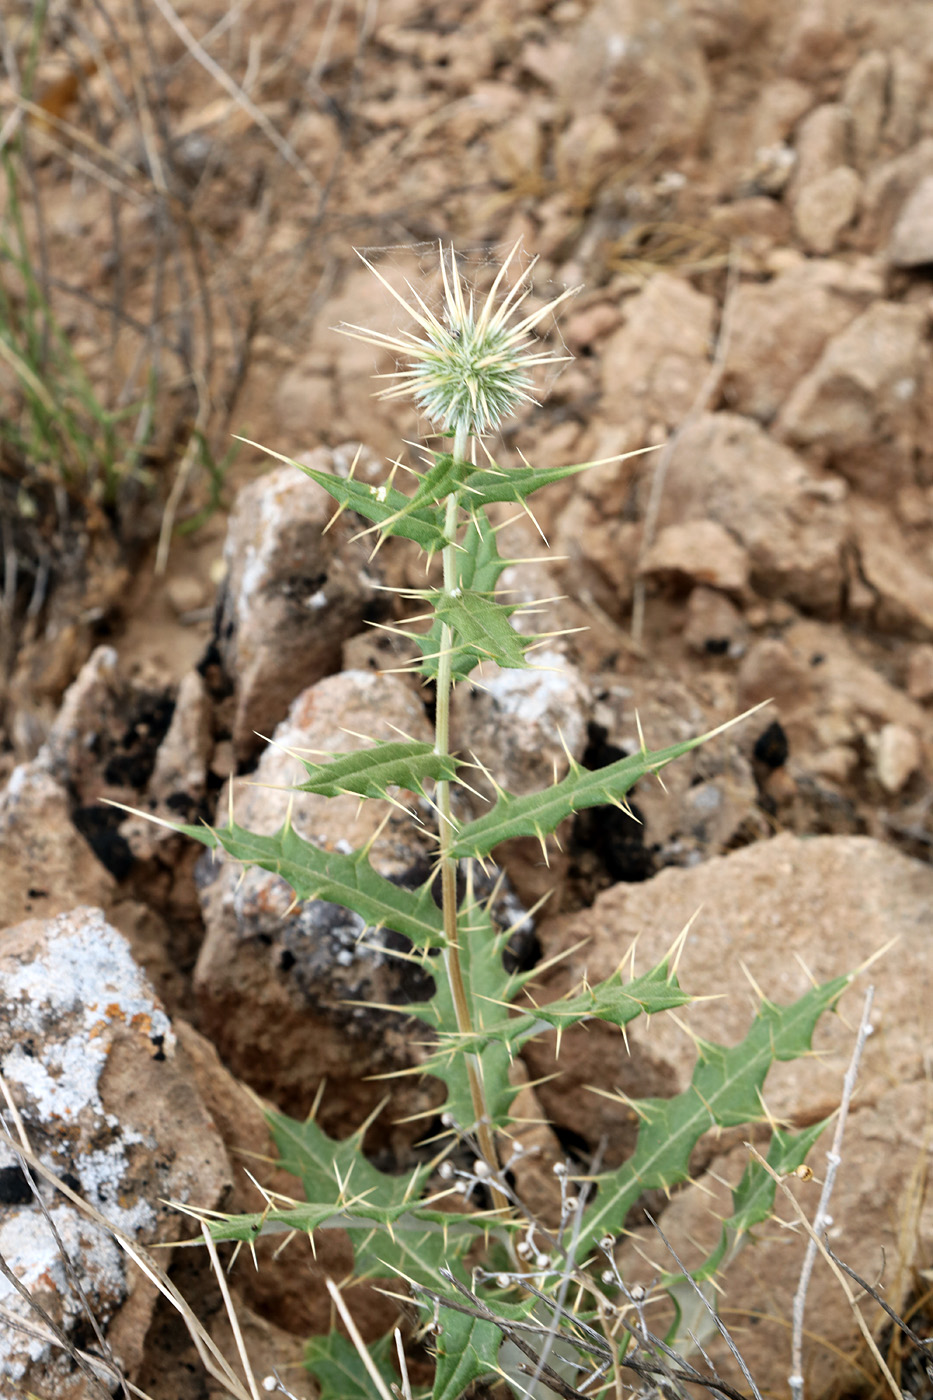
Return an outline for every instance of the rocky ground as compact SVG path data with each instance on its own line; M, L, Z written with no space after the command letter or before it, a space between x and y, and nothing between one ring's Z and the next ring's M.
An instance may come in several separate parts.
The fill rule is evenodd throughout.
M882 955L848 992L810 1062L774 1067L767 1108L799 1127L836 1107L867 981L877 1001L833 1210L833 1248L922 1324L933 1231L924 1185L930 1126L933 683L933 367L929 353L933 246L933 33L927 0L877 7L860 0L594 0L331 6L118 5L53 8L39 48L34 107L21 107L31 195L22 216L61 326L103 401L138 406L153 367L162 377L142 456L115 459L111 484L5 440L0 448L4 572L0 827L0 1061L35 1149L107 1217L149 1245L184 1231L166 1199L226 1210L258 1208L244 1153L269 1153L260 1111L243 1086L300 1115L325 1083L319 1119L334 1134L352 1131L385 1091L371 1076L418 1063L403 1016L378 1009L412 995L389 944L359 948L355 921L312 906L293 912L280 881L201 859L193 844L105 804L110 799L176 822L234 813L260 831L280 823L292 747L344 748L347 734L428 733L425 697L396 667L389 585L423 579L405 549L370 550L311 481L247 445L220 471L232 432L343 475L363 443L358 470L375 483L420 427L402 405L373 400L372 376L393 364L331 329L342 322L401 330L405 314L351 251L358 246L393 287L437 292L437 242L453 242L481 292L519 238L538 300L583 286L546 340L574 356L494 448L500 462L599 462L535 507L552 557L527 519L503 525L499 549L538 560L502 579L526 598L548 598L552 670L504 674L459 697L453 730L514 791L540 786L571 754L595 767L646 741L661 748L770 699L768 707L633 795L641 825L610 814L576 822L548 852L518 843L501 854L516 902L552 894L520 956L580 949L541 979L540 996L610 971L634 939L646 967L695 914L681 980L709 1000L690 1011L690 1029L711 1040L740 1039L759 991L779 1001ZM694 1050L682 1028L656 1024L630 1044L593 1032L528 1047L526 1063L551 1126L541 1152L624 1157L633 1129L611 1093L674 1093L689 1080ZM59 1231L79 1242L83 1285L129 1373L157 1399L219 1394L148 1284L128 1273L105 1233L58 1203ZM233 1270L239 1307L260 1371L296 1362L304 1336L329 1322L321 1278L347 1268L341 1241ZM787 1326L802 1244L775 1226L725 1278L722 1311L764 1392L786 1394ZM36 1206L13 1156L0 1154L0 1250L66 1329L84 1335L55 1254L35 1251ZM828 1271L811 1292L807 1362L811 1397L868 1391L872 1384L848 1304ZM705 1144L695 1183L658 1209L686 1249L715 1225L716 1193L743 1170L742 1135ZM83 1396L83 1378L0 1333L0 1395ZM409 1075L368 1139L380 1162L405 1163L415 1130L400 1121L437 1103L436 1084ZM359 845L381 814L306 797L294 817L309 836ZM427 868L431 853L396 812L374 847L380 869L402 878ZM175 1270L220 1338L226 1325L216 1288L193 1252L181 1252ZM12 6L4 103L20 88L30 7ZM358 1288L353 1310L376 1331L392 1322L391 1304ZM29 305L28 280L6 261L7 314ZM8 358L0 382L11 417L23 409Z

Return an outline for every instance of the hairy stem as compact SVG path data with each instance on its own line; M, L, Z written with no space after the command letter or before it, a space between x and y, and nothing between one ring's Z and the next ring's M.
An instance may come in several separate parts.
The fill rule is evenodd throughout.
M454 835L449 781L438 781L436 793L439 821L441 888L445 938L444 961L460 1034L469 1035L474 1030L469 1001L464 983L460 953L457 898L457 862L449 855ZM443 625L436 688L435 753L445 757L449 754L449 729L452 686L452 636L449 626ZM481 1154L496 1179L499 1168L479 1060L476 1054L467 1054L466 1065L475 1121L475 1131ZM459 513L459 493L452 493L446 505L445 534L448 541L443 550L443 587L450 594L458 585L456 538ZM458 429L454 446L455 461L465 460L467 446L466 432ZM492 1181L491 1188L494 1205L503 1210L508 1208L508 1199Z

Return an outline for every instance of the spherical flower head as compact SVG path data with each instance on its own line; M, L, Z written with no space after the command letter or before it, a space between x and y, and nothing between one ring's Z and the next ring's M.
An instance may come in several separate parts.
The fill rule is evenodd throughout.
M486 435L524 402L534 402L532 369L568 358L535 348L539 343L531 337L534 328L576 289L570 288L549 304L521 318L516 314L529 293L528 281L535 259L496 304L509 268L521 244L516 244L502 265L481 308L477 312L472 294L462 283L454 250L438 248L444 296L441 316L434 313L409 283L413 304L406 301L360 253L362 260L417 322L421 333L406 330L394 336L352 325L339 327L343 333L393 351L405 367L383 377L395 382L380 393L381 398L412 397L422 412L442 433L464 443L468 437Z

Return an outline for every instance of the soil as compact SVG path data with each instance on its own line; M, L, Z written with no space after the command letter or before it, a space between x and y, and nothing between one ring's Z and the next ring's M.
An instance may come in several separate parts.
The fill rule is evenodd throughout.
M275 465L240 437L291 457L360 440L387 463L425 430L404 403L373 400L372 374L393 368L371 348L333 332L341 322L401 330L405 315L354 252L360 249L392 286L436 290L438 247L452 245L481 292L516 242L536 300L582 286L547 341L573 355L493 448L499 461L554 465L661 448L558 488L540 509L569 623L591 628L567 648L594 700L583 761L595 767L632 748L636 705L652 746L674 741L677 722L718 721L772 697L728 758L694 770L665 815L663 793L635 797L643 829L578 820L568 846L559 911L589 907L600 890L787 832L870 835L929 861L933 670L933 492L930 249L919 209L933 174L933 35L926 0L879 8L862 0L685 0L659 7L650 0L445 0L441 3L144 5L111 1L52 7L41 34L31 102L14 107L33 7L14 3L5 22L21 66L0 82L3 110L21 112L20 211L37 282L99 403L124 415L109 463L101 435L80 469L22 433L0 441L5 579L0 689L0 780L41 750L68 686L102 641L136 690L168 698L196 666L207 678L229 513L239 490ZM197 1017L190 984L198 911L178 898L173 950L159 982L171 1010ZM73 819L118 882L129 876L92 802ZM165 915L172 873L132 876L128 897ZM30 305L29 279L7 259L0 278L19 319ZM0 392L10 422L31 421L14 373L0 365ZM40 360L51 393L74 393L52 353ZM524 899L538 897L519 852L511 876ZM151 1393L180 1383L146 1372ZM725 791L714 821L701 799ZM718 535L676 534L700 520Z

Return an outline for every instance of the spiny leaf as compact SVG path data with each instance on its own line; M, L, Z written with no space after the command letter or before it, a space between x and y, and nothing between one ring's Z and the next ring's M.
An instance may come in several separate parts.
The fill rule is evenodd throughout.
M274 1111L268 1117L283 1168L300 1177L308 1199L335 1202L332 1213L340 1217L337 1222L346 1228L354 1248L354 1271L357 1277L397 1275L437 1288L442 1282L440 1267L453 1264L484 1228L484 1221L423 1207L419 1204L431 1167L422 1165L402 1177L378 1171L362 1154L362 1132L336 1142L312 1121L299 1122Z
M460 828L450 854L459 859L471 857L485 860L502 841L519 836L535 836L539 839L555 830L562 820L580 810L620 800L644 776L657 772L675 759L687 754L711 737L712 732L653 752L639 752L597 770L588 770L575 763L563 780L541 791L518 796L503 792L490 810L477 819Z
M542 469L527 467L503 469L493 463L490 467L474 469L462 482L465 505L478 506L499 503L520 503L541 488L582 472L594 464L586 463Z
M293 466L315 481L341 506L349 509L380 527L392 522L386 533L411 539L431 555L443 548L447 541L444 532L444 511L433 500L426 503L423 496L416 501L386 484L378 486L338 476L309 466L247 439L242 440L279 461Z
M221 848L235 860L271 871L285 879L299 899L321 899L336 903L357 913L369 926L389 928L407 937L415 947L441 946L443 942L443 916L433 900L430 879L412 892L379 875L370 864L366 849L348 853L326 851L300 837L290 825L269 836L253 833L235 824L217 829L179 824L172 829L195 838L211 849Z
M421 650L424 659L418 668L428 680L437 676L443 629L445 621L453 628L452 669L454 681L463 680L483 661L493 660L506 667L525 667L524 652L535 638L520 638L506 619L517 610L517 606L495 602L495 589L501 574L510 562L499 556L494 528L483 511L477 510L472 516L456 556L457 584L464 607L458 610L457 601L438 591L426 596L436 609L430 630L423 634L407 633Z
M442 1314L441 1330L435 1342L436 1366L432 1400L457 1400L472 1382L497 1373L497 1360L502 1341L502 1330L492 1322L447 1309ZM519 1305L505 1303L498 1298L489 1305L506 1321L521 1321L527 1318L535 1300Z
M506 1043L513 1053L528 1040L551 1029L562 1029L594 1019L623 1027L642 1014L650 1015L687 1005L693 1000L681 987L665 960L645 974L625 982L618 970L608 978L575 994L516 1015L495 1018L487 1014L485 1027L477 1029L472 1036L453 1037L453 1048L462 1053L485 1054L488 1046L495 1042ZM514 978L502 999L511 999L527 978ZM423 1010L413 1006L408 1010L428 1021L431 1003Z
M666 1339L671 1346L683 1346L688 1336L701 1345L717 1330L712 1314L717 1310L719 1297L716 1280L731 1265L749 1238L749 1230L773 1215L776 1182L758 1162L750 1160L738 1185L732 1193L733 1215L724 1221L719 1241L704 1263L690 1272L690 1276L699 1287L700 1294L684 1274L664 1274L660 1281L674 1304L675 1317ZM775 1172L782 1176L793 1171L804 1162L810 1150L827 1125L828 1120L823 1120L795 1134L774 1127L766 1159Z
M429 1172L428 1166L419 1165L408 1175L392 1175L378 1171L362 1153L363 1132L359 1130L341 1140L332 1139L311 1119L300 1121L271 1110L267 1117L283 1168L301 1180L308 1200L362 1198L368 1207L417 1205Z
M320 1389L320 1400L373 1400L374 1385L354 1345L339 1333L332 1333L311 1338L306 1345L304 1363L307 1369L317 1379ZM392 1342L391 1334L368 1346L369 1353L388 1390L397 1384L397 1377L388 1359Z
M492 661L503 667L523 668L527 666L523 653L535 638L519 635L511 626L508 619L518 606L498 603L491 596L468 589L462 589L453 595L437 590L430 599L436 619L443 625L449 626L453 635L454 650L467 650L482 660Z
M579 1247L585 1251L604 1234L619 1231L630 1208L644 1191L657 1188L668 1189L688 1178L690 1153L702 1134L710 1128L747 1122L761 1117L761 1091L771 1063L798 1058L809 1050L817 1021L824 1011L835 1004L850 979L845 976L813 989L785 1008L764 1000L747 1035L739 1045L729 1049L700 1042L700 1054L690 1088L669 1099L633 1100L631 1106L641 1120L634 1155L619 1169L601 1181L597 1200L583 1218Z
M316 764L302 760L309 777L308 781L296 786L294 790L332 797L347 793L369 798L384 798L392 787L423 793L425 780L456 780L457 763L453 758L436 754L431 743L410 740L379 742L367 749L337 755L326 763Z

